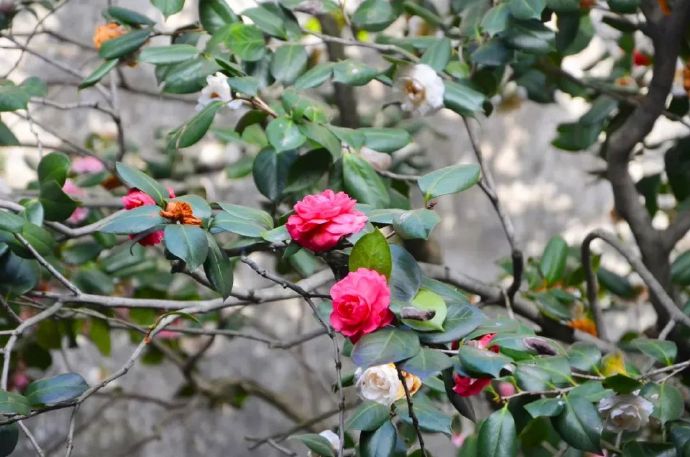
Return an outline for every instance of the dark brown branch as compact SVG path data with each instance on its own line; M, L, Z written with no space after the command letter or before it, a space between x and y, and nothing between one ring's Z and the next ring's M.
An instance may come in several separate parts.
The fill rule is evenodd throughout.
M411 398L409 389L405 378L401 369L396 364L396 369L398 376L398 378L402 384L403 387L408 408L408 412L415 430L420 448L421 457L425 457L427 456L423 437L420 426L419 421L414 411L413 403Z

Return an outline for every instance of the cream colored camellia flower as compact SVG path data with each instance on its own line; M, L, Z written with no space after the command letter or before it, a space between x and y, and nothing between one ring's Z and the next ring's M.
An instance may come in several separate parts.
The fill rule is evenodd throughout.
M404 76L399 79L397 83L397 88L402 97L402 103L401 108L416 115L423 116L437 111L443 107L444 95L445 88L443 81L433 68L425 64L417 64Z
M338 451L340 447L340 440L337 434L330 430L326 430L319 433L319 435L326 439L330 444L334 451ZM310 451L308 453L308 457L321 457L316 454Z
M220 72L210 75L206 78L207 84L202 90L196 106L196 111L200 111L208 105L216 101L223 101L229 109L238 109L242 104L242 100L233 99L230 87L227 81L227 77Z
M616 395L602 399L599 403L598 408L599 412L604 420L608 430L614 432L620 432L625 431L634 432L645 426L649 422L649 417L653 410L653 404L641 396L631 394L625 395Z
M358 368L355 372L356 386L362 399L376 402L388 406L400 399L405 397L405 391L403 386L398 377L397 371L394 364L386 364L368 368L365 370ZM404 376L410 395L414 395L421 387L422 384L420 379L412 374L403 372Z

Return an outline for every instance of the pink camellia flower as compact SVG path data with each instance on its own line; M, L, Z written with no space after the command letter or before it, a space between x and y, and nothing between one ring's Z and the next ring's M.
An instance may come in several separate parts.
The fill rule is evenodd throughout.
M156 205L155 200L149 195L137 189L133 188L128 191L128 193L121 199L125 209L130 210L142 206ZM164 238L164 231L155 231L138 240L139 244L146 246L151 246L159 244ZM170 198L176 197L172 188L168 188ZM135 239L139 235L130 234L129 239Z
M367 218L363 213L355 209L356 201L343 192L336 193L328 189L319 194L309 195L295 204L294 209L295 213L289 217L286 226L291 237L299 245L315 252L322 252L334 248L341 239L347 235L359 232L365 226Z
M335 330L350 338L355 343L361 336L372 332L391 323L393 319L393 315L389 308L390 302L390 290L385 276L373 270L360 267L357 271L351 272L344 278L332 286L330 293L333 304L333 308L330 318L330 323Z
M83 157L79 157L72 161L71 168L73 172L80 174L85 174L98 173L105 170L105 166L101 161L94 157L88 156Z
M468 397L476 395L482 392L491 382L492 378L488 377L474 378L457 374L453 374L454 384L453 391L463 397ZM480 349L488 349L497 353L500 349L496 346L489 347L491 342L495 336L495 334L491 333L483 336L480 339L467 342L466 344L471 345Z
M87 193L68 178L63 185L62 189L67 195L75 197L82 197ZM70 216L67 220L68 223L73 224L78 224L84 220L85 220L88 215L89 211L87 208L77 207Z

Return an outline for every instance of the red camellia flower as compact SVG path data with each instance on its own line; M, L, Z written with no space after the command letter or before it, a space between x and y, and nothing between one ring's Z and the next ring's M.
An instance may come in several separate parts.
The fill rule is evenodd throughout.
M457 374L453 374L454 384L453 391L463 397L468 397L476 395L482 392L491 382L491 378L472 378L468 376L464 376ZM494 352L498 353L499 349L497 346L488 347L495 336L494 333L483 335L480 339L470 341L465 343L481 349L488 349Z
M648 66L652 64L651 58L648 55L637 50L633 50L633 61L634 65L639 66Z
M389 308L390 302L390 290L385 276L373 270L360 267L357 271L349 273L346 277L332 286L330 293L333 303L333 310L330 316L330 322L334 329L356 342L361 336L372 332L391 323L393 319L393 315Z
M126 210L130 210L142 206L156 205L155 200L149 195L137 189L133 188L128 191L127 195L123 196L121 200ZM137 242L144 246L150 246L159 244L163 239L164 235L164 231L156 231L146 235ZM170 198L176 197L171 187L168 190ZM133 239L139 236L130 234L128 238Z
M291 237L299 245L315 252L322 252L334 248L341 239L347 235L358 232L366 225L367 218L363 213L355 209L356 201L343 192L336 193L328 189L319 194L309 195L295 204L294 209L295 213L289 217L286 226Z

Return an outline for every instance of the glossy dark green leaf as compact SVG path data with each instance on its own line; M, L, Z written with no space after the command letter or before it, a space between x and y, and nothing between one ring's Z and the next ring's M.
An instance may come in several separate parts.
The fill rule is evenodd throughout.
M21 143L19 141L9 128L8 128L6 124L0 121L0 146L17 146Z
M335 452L329 441L325 438L317 434L305 434L301 435L296 435L291 437L291 439L295 439L301 441L303 444L317 455L325 457L335 457Z
M25 219L8 211L0 210L0 230L15 233L21 232L22 228L26 221Z
M287 152L277 154L273 149L265 149L257 155L254 161L252 173L257 188L264 196L273 201L276 201L281 198L285 185L286 172L290 164L290 157Z
M153 205L148 205L135 208L131 210L123 211L115 217L104 224L99 230L101 232L119 234L136 234L145 232L150 229L167 223L167 220L160 215L160 207Z
M227 3L226 0L199 0L199 18L202 25L205 30L212 34L216 32L224 26L237 22L238 18Z
M662 424L679 419L683 415L684 409L683 397L679 389L667 383L647 383L641 391L640 395L648 399L655 405L651 415L659 420Z
M313 122L308 122L300 126L300 129L305 136L310 140L328 150L334 161L341 156L342 146L340 141L337 136L332 133L328 128Z
M240 23L235 23L230 26L229 33L229 37L226 43L233 52L241 59L247 61L256 61L262 58L266 51L265 40L262 32L256 27L252 25L247 25Z
M566 262L568 253L568 246L561 236L554 236L549 241L543 253L540 265L540 270L549 285L553 284L562 278L565 271Z
M287 37L284 19L275 11L265 5L260 5L256 7L248 9L242 12L242 15L250 18L255 25L265 33L281 38L285 38Z
M416 355L421 349L417 335L413 332L392 328L385 328L363 336L359 340L355 345L352 351L351 357L354 363L359 367L365 368L371 366L394 362L410 358Z
M142 30L134 30L120 37L104 42L99 51L100 57L107 60L116 59L128 55L137 50L149 39L151 31L147 29Z
M451 81L444 81L445 88L444 95L444 103L445 107L461 115L472 115L477 112L481 111L485 98L483 94L462 83Z
M157 8L158 8L165 17L166 18L170 16L179 12L183 8L185 1L183 0L151 0L151 3Z
M374 231L363 236L356 242L349 256L349 271L355 271L360 268L364 268L376 271L384 275L388 278L391 274L392 268L392 256L390 248L384 235L376 228Z
M288 84L296 80L299 75L303 72L307 65L308 55L306 49L301 45L284 45L275 50L270 67L271 73L277 81Z
M139 61L155 64L168 64L182 62L196 57L200 52L193 46L188 44L174 44L172 45L151 47L147 47L142 50L138 58Z
M673 282L677 284L684 285L690 285L690 251L685 251L677 257L674 260L671 267L671 274Z
M324 149L315 149L304 154L299 157L291 164L287 177L287 185L284 190L286 193L301 191L317 184L322 177L327 173L330 168L332 162L330 153Z
M206 84L206 78L220 69L219 65L215 62L202 57L196 58L174 64L162 66L158 66L156 70L165 69L158 81L163 84L163 92L169 93L182 94L194 93L200 91Z
M511 15L516 18L521 20L536 19L540 19L542 12L546 5L545 0L509 0L508 3Z
M446 318L443 324L444 332L426 332L420 335L420 339L425 343L442 344L456 341L464 337L474 330L484 321L485 317L481 311L476 307L472 305L459 303L448 303Z
M55 181L50 181L41 185L39 196L39 200L44 210L45 219L51 221L61 221L67 219L74 211L78 207L77 203L73 200L62 190L62 186Z
M131 188L135 188L147 194L153 198L159 206L164 206L165 201L169 196L168 190L161 184L143 172L121 162L117 162L116 165L116 171L120 179ZM133 232L125 232L129 233Z
M27 388L24 394L30 404L36 406L43 405L50 406L70 401L76 399L90 387L88 385L81 375L74 373L65 373L50 378L38 380L31 383Z
M434 403L424 396L418 395L413 397L413 409L421 430L425 432L437 433L441 433L451 436L451 418L442 411L439 407L440 405ZM396 402L396 408L398 412L398 416L402 422L409 425L413 425L406 400L404 398Z
M185 148L193 145L202 139L212 124L218 110L224 106L223 102L217 101L211 103L205 107L187 122L183 125L171 132L169 144L173 147L178 148Z
M659 340L644 338L637 338L629 343L631 347L638 350L660 362L670 366L675 361L677 354L677 347L674 342L666 340Z
M364 0L359 6L352 17L352 22L358 27L365 30L375 32L383 30L393 23L398 16L391 2L384 0Z
M234 77L228 78L228 82L231 88L240 93L251 96L255 96L257 95L260 83L256 78L249 76L242 77Z
M472 375L488 375L492 377L498 377L502 370L511 364L511 359L498 353L486 349L482 349L465 344L458 349L458 356L462 369Z
M568 349L568 359L571 366L579 370L585 371L589 371L601 360L601 352L596 345L590 343L580 342L576 342Z
M450 357L439 351L427 348L423 348L418 354L404 362L401 366L402 369L419 377L423 380L430 376L438 373L452 366L452 361Z
M13 454L14 451L19 440L19 429L16 423L11 423L11 424L0 426L0 457L8 457Z
M333 81L353 86L363 86L372 80L380 73L377 69L355 60L349 59L336 63L333 68Z
M356 131L364 135L364 145L376 151L390 153L398 150L406 146L412 141L412 137L406 130L397 128L361 128Z
M60 187L65 183L70 167L70 160L65 154L57 152L53 152L44 156L39 163L37 168L38 178L39 181L42 185L48 182L53 181L57 182Z
M524 406L524 408L533 418L542 417L553 417L561 414L564 408L564 401L558 398L543 398L530 403Z
M318 64L297 78L294 83L294 87L301 90L317 87L321 85L331 78L333 74L334 63L328 62L326 63Z
M422 239L427 240L433 230L441 221L440 217L435 211L424 208L413 210L403 212L397 215L393 219L393 227L396 233L403 239Z
M517 436L514 418L506 406L490 415L480 426L479 431L477 453L483 457L514 457L517 453Z
M600 453L601 448L600 443L600 437L603 429L603 425L597 410L591 402L579 395L569 395L562 398L565 403L565 408L561 414L553 418L552 422L562 439L572 447L579 450L596 453Z
M455 383L453 379L453 369L448 369L443 371L442 375L446 394L450 402L453 406L462 416L467 418L473 422L476 422L477 418L470 398L460 396L455 392L453 390Z
M46 256L51 254L55 246L55 238L51 233L42 227L31 223L26 223L23 227L21 233L25 240L34 247L39 254ZM20 255L33 259L34 255L26 251L26 255L22 254Z
M196 226L167 224L165 228L165 237L164 237L166 249L176 257L184 261L188 269L192 271L204 263L207 257L209 247L205 231Z
M369 401L365 401L350 415L345 424L346 430L352 430L373 431L380 427L383 423L389 419L390 415L390 408L377 402Z
M480 166L473 164L460 164L439 169L429 173L421 177L418 182L420 189L424 195L426 201L442 196L463 191L471 187L479 181L480 177Z
M684 457L688 454L677 454L673 445L666 443L648 442L632 441L624 443L622 457L677 457L682 456Z
M382 179L370 164L362 158L354 154L343 154L343 176L345 189L349 195L356 199L359 203L363 203L371 205L376 208L383 208L388 206L389 202L389 196L387 187Z
M91 73L79 84L78 88L83 89L92 86L96 84L104 77L114 68L116 67L119 62L119 59L114 59L110 60L107 60L104 62Z
M31 409L29 402L25 397L17 393L4 391L0 390L0 414L7 415L27 415Z
M547 53L553 50L555 34L554 31L547 27L539 21L534 20L530 21L513 21L501 35L509 46L528 53L541 54Z
M482 20L481 25L485 32L492 36L505 30L508 25L510 13L510 3L499 3L487 11Z
M611 10L616 13L623 14L632 14L636 13L641 4L641 0L607 0L609 6Z
M295 149L302 145L306 141L306 137L304 136L299 128L292 119L285 117L279 117L270 122L266 129L266 135L271 145L275 148L276 152L280 152Z
M225 299L229 297L231 293L233 285L233 271L232 264L227 254L222 250L213 236L207 233L208 247L208 255L203 265L205 274L213 288Z
M142 25L153 25L156 23L146 16L133 10L117 6L113 6L105 9L105 14L116 20L122 24L135 26Z
M396 429L390 421L386 421L377 429L373 431L363 431L360 435L359 449L361 457L387 457L391 456L395 448L397 437L397 433Z
M220 203L223 210L215 215L210 229L212 233L227 232L236 233L243 236L255 238L261 236L261 234L273 228L273 220L269 214L261 210L228 203Z
M410 302L417 293L422 283L422 273L420 268L413 256L401 246L395 245L390 245L393 263L389 284L391 291L391 299L405 303Z
M423 54L420 62L428 65L438 72L442 72L450 60L452 49L452 45L450 39L446 38L442 38L434 42Z
M630 377L620 373L613 375L606 378L602 381L602 386L608 389L612 389L614 391L618 394L629 394L638 389L642 386L641 382L635 379Z

